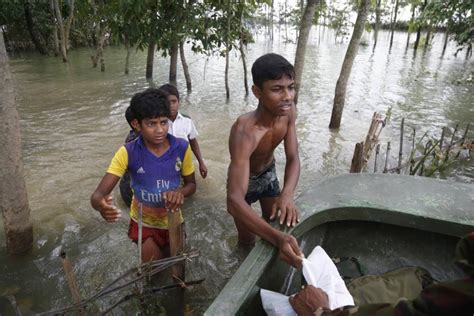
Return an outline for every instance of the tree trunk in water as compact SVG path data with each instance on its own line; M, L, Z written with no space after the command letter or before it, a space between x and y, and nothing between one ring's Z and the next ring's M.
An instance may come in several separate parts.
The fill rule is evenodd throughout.
M273 23L274 9L274 0L271 0L271 8L270 25L271 32L270 37L272 42L274 38L274 27Z
M64 34L65 32L65 40L66 50L69 50L70 46L69 41L69 36L73 19L74 15L74 0L69 0L69 15L67 19Z
M47 50L44 46L43 44L44 42L40 34L36 30L34 24L33 18L31 12L31 5L30 0L24 0L24 11L27 27L31 38L38 52L43 55L47 55Z
M242 6L242 9L240 13L240 27L239 46L239 50L241 55L243 68L244 72L244 82L245 96L247 97L249 94L249 90L247 76L247 67L246 62L245 47L246 45L244 41L244 29L243 25L244 17L244 9ZM271 23L272 27L272 41L273 39L273 22ZM273 15L273 0L272 1L272 17Z
M394 16L393 20L391 24L391 32L390 41L389 50L391 49L393 42L394 31L395 25L397 21L398 10L399 4L399 0L396 0Z
M155 42L154 40L150 40L148 47L147 57L146 66L146 79L151 79L153 76L153 68L154 60L155 46Z
M381 0L377 0L376 5L375 14L376 16L374 28L374 38L373 53L375 50L375 48L377 44L378 38L378 32L380 24L380 12Z
M416 5L414 3L412 6L412 13L410 21L410 25L412 25L414 20L415 14ZM409 46L410 40L410 38L411 32L409 27L408 32L406 45L406 49L404 50L407 50Z
M103 49L104 43L106 39L107 30L104 30L101 35L100 27L98 27L98 34L99 40L97 41L96 56L92 58L93 60L93 67L96 68L98 64L99 61L101 66L101 71L104 72L105 70L105 63L103 55Z
M188 65L187 64L185 55L184 50L184 43L182 40L179 45L180 54L181 62L183 69L184 74L186 82L187 91L190 92L192 91L192 84L191 77L189 71Z
M101 72L105 72L105 62L103 54L103 48L106 37L106 34L104 33L100 41L99 50L99 56L101 68Z
M414 45L414 50L416 51L418 49L419 43L421 36L421 25L420 25L417 30L417 36ZM427 0L425 0L422 6L421 7L420 11L419 16L421 16L427 4Z
M447 27L444 35L444 40L442 52L441 56L443 57L445 53L447 45L449 38L449 31Z
M296 51L295 57L295 61L294 65L295 71L296 95L298 95L299 88L301 83L302 74L304 65L306 46L307 46L307 42L311 28L315 12L319 0L308 0L304 13L302 17ZM297 102L297 98L295 98L295 103Z
M53 31L52 35L53 39L54 55L57 56L59 56L59 48L58 29L57 24L55 16L55 11L54 0L50 0L50 7L52 22L53 27Z
M179 48L179 44L180 43L176 42L172 44L172 45L170 53L170 62L169 77L169 81L172 85L177 86L177 65Z
M65 37L64 26L62 18L61 9L60 11L58 0L53 0L54 1L55 17L56 15L57 26L59 30L60 36L60 49L63 61L63 62L67 62L68 61L67 56L67 51L66 47L67 43Z
M465 59L467 60L468 59L472 56L472 44L468 44L466 51Z
M416 51L418 49L419 43L421 36L421 27L418 27L416 35L416 39L414 45L414 50Z
M3 215L3 220L6 239L7 252L13 254L19 254L27 251L32 247L33 239L33 228L30 219L30 213L21 157L21 143L19 117L16 107L13 86L8 65L8 59L4 43L3 33L0 29L0 132L2 136L0 139L0 160L2 167L0 170L0 208Z
M240 42L239 48L241 55L244 73L244 80L245 96L248 96L249 94L249 90L247 76L247 67L246 62L245 49L244 44L242 39L241 37Z
M230 42L230 33L231 15L230 8L227 13L227 33L226 42L225 61L226 61L225 68L225 82L226 96L226 100L230 100L230 91L228 79L229 66L229 62Z
M432 34L431 25L429 25L428 28L425 41L424 51L426 51L429 45L430 45L430 41Z
M129 74L129 62L131 51L130 44L129 46L129 42L126 38L125 43L126 50L127 52L125 62L125 68L124 72L126 75Z
M345 96L347 85L354 59L355 59L359 45L360 39L363 33L368 13L368 8L371 0L361 0L356 21L351 39L345 55L339 78L336 85L334 102L332 112L329 128L334 128L336 129L340 127L345 100Z

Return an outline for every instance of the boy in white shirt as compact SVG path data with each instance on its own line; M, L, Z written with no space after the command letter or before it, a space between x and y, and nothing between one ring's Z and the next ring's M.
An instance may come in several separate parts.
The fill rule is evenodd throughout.
M176 87L170 84L164 84L158 89L167 96L170 107L170 116L169 133L176 137L185 139L189 142L191 149L199 163L199 171L203 179L207 177L207 168L201 154L199 145L197 141L198 132L191 118L179 113L179 93Z

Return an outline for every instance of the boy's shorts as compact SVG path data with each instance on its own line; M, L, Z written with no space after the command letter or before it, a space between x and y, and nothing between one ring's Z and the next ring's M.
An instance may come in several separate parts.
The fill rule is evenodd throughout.
M245 196L246 202L250 205L258 200L263 197L275 197L279 195L280 191L279 182L277 177L275 163L274 159L270 166L258 175L252 176L249 179L249 183L247 192Z
M165 229L153 228L142 226L142 243L148 238L152 238L159 247L162 248L169 246L169 232ZM132 239L133 242L138 243L138 225L135 221L131 219L130 221L128 233L129 238Z

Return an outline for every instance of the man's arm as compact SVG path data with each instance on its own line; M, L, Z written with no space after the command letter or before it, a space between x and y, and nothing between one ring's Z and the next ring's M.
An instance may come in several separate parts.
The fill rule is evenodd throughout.
M106 173L102 179L98 186L94 192L91 196L91 204L93 208L100 212L102 217L109 222L116 222L121 216L121 211L113 204L113 200L110 194L118 182L120 178L117 176L110 173Z
M189 139L189 143L193 152L195 156L198 161L199 165L199 170L202 177L202 178L206 178L207 174L207 167L205 164L201 154L199 145L197 141L197 138L192 138L194 139Z
M298 150L298 143L296 133L295 121L296 115L294 107L291 114L290 114L287 133L284 139L284 144L286 160L284 180L284 185L280 195L275 204L273 205L270 219L274 219L277 214L280 210L280 224L282 224L286 221L287 226L295 226L299 219L298 211L294 203L294 194L297 183L299 179L300 171L300 164Z
M238 130L237 122L232 128L229 141L229 145L231 160L228 171L227 188L227 207L232 216L242 222L250 231L279 248L279 257L295 267L300 267L302 254L294 237L283 233L274 228L252 210L245 200L245 196L248 186L249 172L249 163L250 157L255 140L242 130Z

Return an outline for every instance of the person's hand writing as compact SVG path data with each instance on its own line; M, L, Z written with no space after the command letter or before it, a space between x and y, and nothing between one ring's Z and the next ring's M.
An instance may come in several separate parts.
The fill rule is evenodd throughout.
M172 211L175 211L179 209L184 203L184 197L183 193L179 190L175 190L177 191L168 191L164 193L163 194L165 200L165 204L166 208Z
M297 241L293 236L286 234L282 234L278 241L279 255L280 259L286 262L294 267L298 269L302 266L302 259L304 256L299 247Z
M295 205L292 197L289 197L284 195L280 195L275 202L272 207L272 211L270 216L270 220L274 220L279 214L279 224L285 224L289 227L294 227L299 221L299 217L298 210Z
M296 313L301 316L309 316L313 315L319 308L325 310L329 310L329 302L327 294L321 289L315 287L311 285L307 285L302 288L296 295L290 297L289 301Z
M110 195L108 195L99 201L98 209L102 217L108 222L114 222L118 221L121 217L121 211L114 205L113 204L113 197Z

